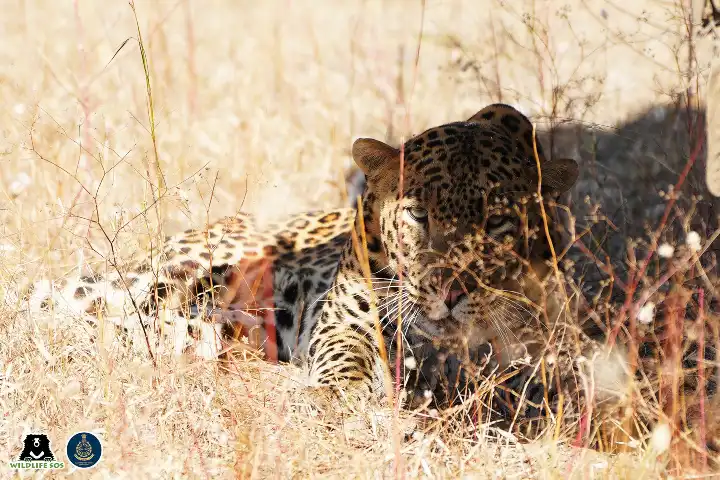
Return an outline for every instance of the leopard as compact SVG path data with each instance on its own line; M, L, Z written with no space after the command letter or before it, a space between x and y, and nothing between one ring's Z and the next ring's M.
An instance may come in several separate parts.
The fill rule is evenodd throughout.
M362 401L391 397L397 381L412 379L414 386L403 389L405 403L416 405L441 395L439 384L457 364L446 363L447 358L474 358L475 373L506 369L553 350L572 323L567 314L567 294L562 287L560 253L554 246L562 241L560 224L547 207L573 187L580 171L575 159L548 159L529 119L513 106L495 102L466 119L430 128L395 147L373 138L358 138L352 145L352 158L366 179L356 207L305 212L261 227L253 216L242 212L198 229L184 231L130 265L102 275L84 275L57 283L37 284L31 295L32 309L67 309L92 321L109 320L123 333L157 331L170 337L175 354L191 351L210 360L229 350L233 340L253 337L270 360L306 365L310 384L315 390Z

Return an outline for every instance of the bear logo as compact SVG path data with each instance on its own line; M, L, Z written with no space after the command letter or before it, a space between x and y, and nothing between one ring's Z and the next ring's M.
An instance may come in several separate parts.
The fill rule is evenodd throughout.
M24 440L24 447L18 458L19 461L27 461L31 462L38 461L55 461L55 457L50 447L50 441L46 434L27 434Z

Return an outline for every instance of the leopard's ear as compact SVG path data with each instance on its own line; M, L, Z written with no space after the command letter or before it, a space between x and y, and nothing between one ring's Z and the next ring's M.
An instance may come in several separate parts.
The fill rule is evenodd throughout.
M572 159L564 158L562 159L554 159L548 162L542 163L542 193L552 195L561 195L573 187L578 179L579 173L579 167L577 162Z
M371 177L390 170L394 170L398 168L400 156L400 150L397 149L377 140L369 138L359 138L353 143L352 152L353 159L366 176Z
M500 103L496 103L487 106L480 110L467 120L469 122L502 122L503 117L505 117L509 115L517 119L515 123L519 122L523 124L522 127L532 129L532 125L526 116L516 108L506 104Z

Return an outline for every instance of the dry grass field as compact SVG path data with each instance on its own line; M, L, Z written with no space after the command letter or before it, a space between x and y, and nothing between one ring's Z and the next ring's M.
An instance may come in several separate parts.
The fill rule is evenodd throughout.
M34 472L11 472L4 465L18 454L25 433L46 432L58 451L72 432L86 430L101 434L106 450L94 469L72 475L90 478L629 478L683 477L706 478L703 453L682 430L665 430L669 421L659 415L661 427L629 442L615 454L573 447L573 436L552 432L531 443L487 425L472 428L439 420L405 442L381 419L355 417L331 426L304 411L299 371L250 359L228 365L158 354L155 366L144 353L95 339L95 331L80 319L28 313L21 292L34 280L71 275L90 266L98 271L149 246L160 231L171 234L241 210L256 213L262 222L307 209L347 205L344 176L352 162L348 149L360 134L398 143L408 135L441 123L464 119L494 100L514 104L536 121L540 131L558 127L551 151L581 160L582 179L571 199L581 224L595 203L613 212L624 209L626 225L643 231L643 220L658 225L666 202L655 192L677 182L697 146L691 120L704 108L702 97L710 60L708 36L690 46L682 0L585 1L581 0L362 0L136 0L135 13L126 0L5 0L0 17L0 350L0 475L32 476ZM693 164L685 186L702 185L704 159ZM639 288L654 289L661 273L654 273ZM414 422L409 413L400 413L400 422ZM619 175L630 175L625 191Z

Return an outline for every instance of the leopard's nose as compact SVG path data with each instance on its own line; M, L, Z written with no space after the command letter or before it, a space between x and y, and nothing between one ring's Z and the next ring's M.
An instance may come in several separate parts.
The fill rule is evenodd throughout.
M444 300L444 302L449 311L452 311L453 307L458 304L458 303L463 297L467 295L464 290L458 289L453 289L451 288L448 292Z

